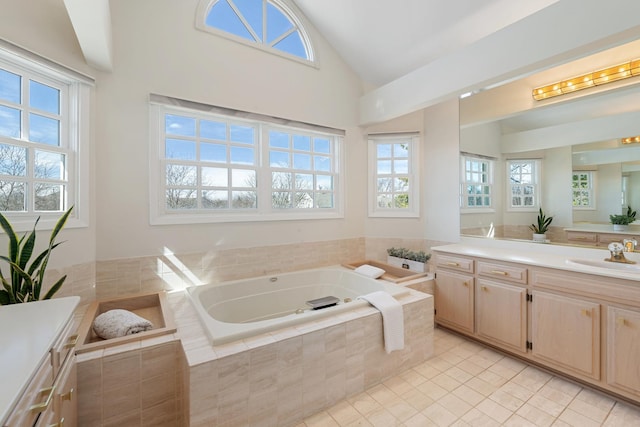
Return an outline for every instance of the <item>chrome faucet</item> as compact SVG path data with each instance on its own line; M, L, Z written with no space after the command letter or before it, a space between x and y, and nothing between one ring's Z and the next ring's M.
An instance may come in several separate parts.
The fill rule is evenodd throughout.
M610 258L606 258L603 260L607 261L621 263L630 264L634 264L637 262L626 259L624 255L625 247L622 243L617 242L613 242L608 245L608 248L611 254Z

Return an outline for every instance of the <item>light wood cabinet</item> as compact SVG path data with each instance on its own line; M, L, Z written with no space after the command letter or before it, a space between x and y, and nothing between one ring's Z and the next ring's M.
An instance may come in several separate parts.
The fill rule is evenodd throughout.
M607 383L613 387L640 397L640 310L634 310L612 306L607 309L607 358L608 362L607 371Z
M527 347L527 290L523 287L500 283L479 278L476 284L476 329L478 336L517 352L526 353Z
M435 315L436 322L444 324L455 329L467 332L472 333L474 328L473 316L474 300L474 280L473 276L462 274L441 269L437 269L436 273L435 296L434 300L436 312Z
M550 293L533 291L532 295L531 314L532 336L532 355L535 359L539 359L568 371L595 379L600 379L600 304L575 298L571 298Z

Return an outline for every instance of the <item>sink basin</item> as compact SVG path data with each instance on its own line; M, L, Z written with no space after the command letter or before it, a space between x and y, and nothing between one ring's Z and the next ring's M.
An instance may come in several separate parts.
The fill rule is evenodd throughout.
M623 271L627 272L640 273L640 264L629 264L613 262L608 262L603 260L581 259L567 259L566 263L570 265L583 266L603 268L605 269Z

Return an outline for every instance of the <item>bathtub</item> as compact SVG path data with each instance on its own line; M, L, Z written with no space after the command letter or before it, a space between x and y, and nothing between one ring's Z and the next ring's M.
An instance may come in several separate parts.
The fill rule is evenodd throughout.
M385 291L397 298L407 294L409 290L390 282L368 278L341 266L328 267L226 282L188 287L186 291L208 336L214 346L338 314L345 311L367 306L368 302L356 298L375 291ZM333 296L339 299L339 304L314 311L305 302L327 296Z

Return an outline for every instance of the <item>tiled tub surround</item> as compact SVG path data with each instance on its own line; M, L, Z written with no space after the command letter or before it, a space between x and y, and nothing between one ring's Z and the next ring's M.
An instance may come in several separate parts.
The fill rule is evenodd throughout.
M184 351L184 424L192 426L241 426L245 425L280 426L294 425L305 417L324 409L344 398L355 394L429 358L433 350L433 297L410 289L408 294L400 299L404 309L405 335L405 350L385 354L382 333L382 317L375 308L368 306L317 321L218 346L212 347L184 291L168 295L173 310Z

